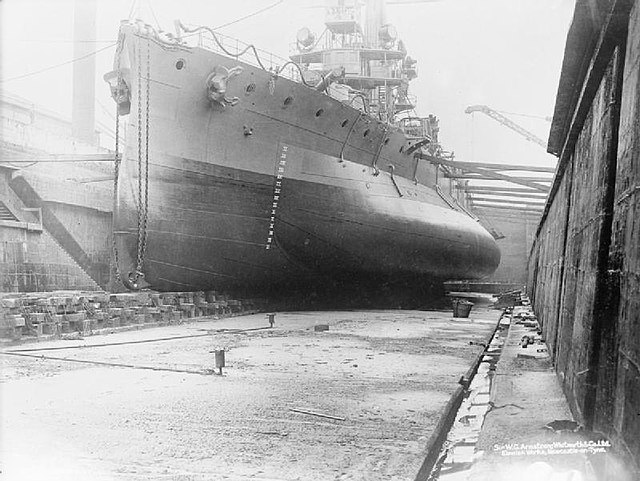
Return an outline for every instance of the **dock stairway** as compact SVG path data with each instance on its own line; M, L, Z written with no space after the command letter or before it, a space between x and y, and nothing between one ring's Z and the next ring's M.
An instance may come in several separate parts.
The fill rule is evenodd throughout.
M9 210L9 209L3 201L0 201L0 221L7 221L16 222L20 220Z
M21 290L75 289L94 290L102 290L107 287L109 277L108 266L110 261L108 257L98 264L89 256L62 221L58 218L51 207L53 204L44 199L30 182L28 177L35 174L22 175L18 169L6 168L0 170L0 227L6 230L2 245L3 259L0 272L5 279L0 288L6 292Z

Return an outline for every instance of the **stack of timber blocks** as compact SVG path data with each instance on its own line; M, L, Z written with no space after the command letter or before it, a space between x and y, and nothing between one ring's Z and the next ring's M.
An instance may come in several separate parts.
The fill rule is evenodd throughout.
M0 294L0 338L17 340L25 336L54 338L75 335L85 336L143 327L149 325L164 325L181 323L188 319L205 316L224 317L259 310L260 301L246 300L233 300L226 296L215 291L199 292L179 292L161 293L144 291L140 292L111 294L104 292L86 291L59 291L39 293L10 293Z

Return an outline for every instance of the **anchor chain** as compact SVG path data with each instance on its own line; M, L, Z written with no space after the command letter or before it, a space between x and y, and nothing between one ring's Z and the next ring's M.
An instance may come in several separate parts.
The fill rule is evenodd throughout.
M120 129L119 112L119 106L116 100L115 123L115 141L114 174L114 206L116 201L119 185L119 174L121 159L119 151L119 133ZM115 228L113 214L112 216L112 226L111 230L113 258L115 277L118 282L122 283L121 273L119 267L119 259L117 246L115 236ZM119 87L123 81L121 69L121 55L124 44L124 36L121 30L118 35L117 62L116 66L117 76L117 86Z
M139 264L136 268L140 271L142 267L147 241L148 208L149 170L149 136L150 126L149 122L150 116L149 114L150 110L150 38L147 36L146 81L146 101L145 124L145 170L144 193L144 212L142 229L143 231L143 239Z
M145 110L144 123L142 110L143 96L142 53L141 42L138 43L138 132L137 142L138 146L137 160L138 164L138 200L137 223L137 246L135 270L129 275L129 280L133 286L137 288L138 280L144 277L143 269L144 259L147 243L148 205L149 147L149 123L150 87L150 40L147 36L146 69L146 86L144 94L145 104Z
M115 136L115 148L114 171L114 206L117 198L120 163L121 161L119 153L119 125L120 125L118 113L118 107L116 104ZM115 236L113 215L112 217L112 248L115 267L115 277L118 282L122 282L119 265L118 251Z

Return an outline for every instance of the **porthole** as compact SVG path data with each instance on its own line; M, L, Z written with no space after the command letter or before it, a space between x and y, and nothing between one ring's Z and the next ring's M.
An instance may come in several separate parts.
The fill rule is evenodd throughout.
M344 119L341 123L341 127L345 128L344 127L348 124L348 119Z
M367 137L369 135L370 131L370 129L366 129L363 133L363 137Z
M390 139L391 138L386 138L384 141L384 145L387 145L389 143Z
M255 83L251 83L246 86L245 91L248 94L254 91L255 91L256 85Z
M181 70L185 67L186 63L184 59L180 59L176 62L175 66L177 70Z
M399 153L403 153L404 151L404 146L401 146L399 150Z
M293 100L293 97L289 96L284 100L283 105L286 107L292 104Z
M315 114L316 117L320 117L324 112L324 110L322 109L318 109Z

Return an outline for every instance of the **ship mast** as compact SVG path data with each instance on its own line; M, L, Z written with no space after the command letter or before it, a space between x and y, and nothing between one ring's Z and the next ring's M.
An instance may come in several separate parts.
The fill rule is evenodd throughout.
M367 46L371 48L376 48L380 46L379 38L378 36L382 27L387 24L386 15L386 7L385 0L367 0L366 5L365 36L366 47Z

